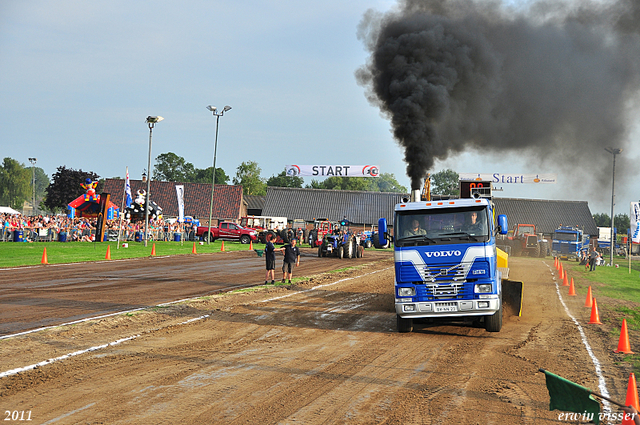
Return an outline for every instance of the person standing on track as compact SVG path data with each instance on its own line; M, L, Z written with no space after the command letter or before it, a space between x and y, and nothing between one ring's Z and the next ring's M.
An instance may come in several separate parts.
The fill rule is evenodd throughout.
M284 254L284 260L282 268L283 272L283 276L282 283L286 282L288 276L288 283L291 283L293 267L295 266L299 266L300 257L300 253L299 249L296 245L298 240L294 238L291 242L280 249Z
M265 285L268 284L269 277L271 277L271 284L275 284L275 260L276 262L275 248L272 242L272 235L267 233L266 239L265 254L266 268Z
M596 267L596 262L598 258L598 254L594 246L593 248L592 246L592 250L589 257L590 270L588 271L594 271Z

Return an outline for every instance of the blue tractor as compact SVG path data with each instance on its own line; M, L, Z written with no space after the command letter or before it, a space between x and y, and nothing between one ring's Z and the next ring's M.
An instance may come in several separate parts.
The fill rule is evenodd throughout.
M318 257L323 257L332 256L340 258L359 258L363 256L364 248L359 245L355 236L350 230L349 226L349 222L346 218L339 222L340 226L336 226L332 233L328 234L323 238L322 243L318 248Z

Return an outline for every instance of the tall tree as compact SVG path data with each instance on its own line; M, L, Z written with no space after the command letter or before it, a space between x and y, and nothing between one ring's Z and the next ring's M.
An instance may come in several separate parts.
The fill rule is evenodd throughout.
M302 188L304 181L303 177L293 176L287 176L286 172L283 171L276 176L274 175L267 180L266 185L269 187L279 187L298 188Z
M193 164L189 163L182 157L172 152L164 153L156 157L156 162L153 174L153 179L159 181L184 182L190 181L194 177L195 171Z
M243 195L266 195L266 183L263 178L260 177L261 169L255 161L244 161L237 167L236 176L233 180L234 184L243 186Z
M614 224L617 230L617 234L623 236L627 234L628 230L630 227L630 219L628 215L626 214L617 214L613 217L615 217Z
M205 169L195 169L193 177L188 181L196 183L212 183L212 173L213 167L209 167ZM215 184L228 184L230 178L225 172L222 168L216 167L216 175Z
M431 193L437 195L448 195L459 196L459 174L450 169L442 170L431 175Z
M62 212L66 210L68 203L85 193L85 191L81 186L88 177L92 180L98 180L99 176L93 172L88 172L60 166L52 177L52 181L47 189L47 195L44 204L48 209L54 212ZM102 185L99 184L96 192L100 193Z
M379 177L371 180L377 187L376 191L383 192L404 193L408 193L408 189L400 184L396 179L394 174L390 173L381 173Z
M369 191L371 191L373 186L370 178L352 177L342 177L334 176L326 178L323 182L323 189L340 190Z
M322 181L312 179L310 183L305 187L310 188L319 189L342 190L367 191L392 192L401 193L408 193L407 189L398 183L393 174L389 173L381 173L379 177L375 178L351 177L343 177L335 176L327 178Z
M41 167L35 167L35 185L36 199L37 203L43 200L46 194L46 191L50 183L50 179Z
M611 223L611 220L609 215L605 213L597 213L593 215L593 217L597 227L610 227Z
M22 209L24 201L31 198L31 171L16 160L6 157L3 161L2 167L0 167L0 205L7 205L15 209Z

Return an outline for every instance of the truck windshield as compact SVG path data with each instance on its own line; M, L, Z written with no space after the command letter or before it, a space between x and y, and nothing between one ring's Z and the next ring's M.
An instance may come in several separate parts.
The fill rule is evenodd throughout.
M553 239L555 240L562 241L571 241L575 242L579 239L577 239L577 234L573 233L554 233Z
M482 207L467 207L469 208L451 209L416 210L397 212L394 231L395 237L395 245L400 246L408 246L442 244L465 243L489 240L489 228L487 216L487 209Z

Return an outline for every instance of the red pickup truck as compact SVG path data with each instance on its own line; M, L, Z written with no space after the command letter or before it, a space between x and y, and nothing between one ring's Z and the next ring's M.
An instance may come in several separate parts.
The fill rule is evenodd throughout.
M210 242L212 242L217 239L226 240L238 240L245 245L257 239L257 233L254 229L245 228L237 224L230 222L221 222L218 227L211 227L211 231L210 235L208 226L197 226L196 236L199 237L206 241L208 238Z

